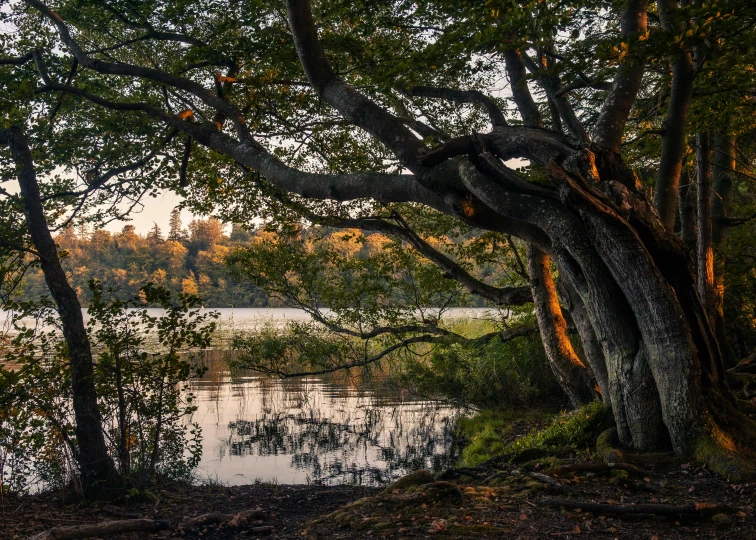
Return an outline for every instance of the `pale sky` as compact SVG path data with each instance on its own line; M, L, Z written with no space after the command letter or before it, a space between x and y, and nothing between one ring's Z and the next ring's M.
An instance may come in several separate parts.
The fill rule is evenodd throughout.
M118 232L127 224L133 224L138 234L147 234L156 222L162 231L164 236L168 234L170 212L181 202L182 198L171 191L166 191L156 198L147 196L142 199L143 209L139 213L133 212L130 216L130 221L115 221L108 224L104 229L114 232ZM184 209L181 214L183 226L186 228L195 216L189 211Z

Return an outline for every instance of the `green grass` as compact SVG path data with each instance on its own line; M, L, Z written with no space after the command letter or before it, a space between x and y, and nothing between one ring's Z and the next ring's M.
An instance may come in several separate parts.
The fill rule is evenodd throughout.
M610 416L609 410L598 400L580 409L567 414L556 416L546 429L533 429L527 434L511 442L513 423L529 419L535 423L544 419L549 414L544 411L533 410L515 411L483 411L470 418L461 420L458 428L461 435L469 441L462 453L462 460L466 465L475 466L491 458L503 456L509 459L515 459L530 450L541 450L544 454L561 452L567 449L583 449L594 446L596 438L605 426Z

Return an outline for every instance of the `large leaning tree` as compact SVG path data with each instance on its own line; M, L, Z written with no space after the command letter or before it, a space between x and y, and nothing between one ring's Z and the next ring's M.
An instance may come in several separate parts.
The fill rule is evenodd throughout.
M726 369L734 357L723 324L724 268L718 254L731 226L748 224L748 215L731 216L732 208L747 208L753 190L746 183L754 115L754 7L746 0L680 3L670 0L536 2L260 1L17 0L4 3L4 74L11 101L29 104L23 117L5 112L3 122L22 124L30 133L30 144L40 149L66 138L61 162L136 168L171 173L176 188L201 208L221 207L236 222L288 211L310 223L379 232L402 240L472 292L502 307L534 301L538 324L552 369L575 405L592 398L594 382L613 412L621 443L640 450L664 448L723 462L755 447L754 405L737 399L728 386ZM441 230L474 230L490 239L515 238L527 244L528 287L498 287L474 275L415 230L420 221ZM586 353L581 362L569 342L557 287ZM431 322L403 330L436 336ZM79 191L87 189L89 174L83 174ZM379 326L357 337L383 332Z

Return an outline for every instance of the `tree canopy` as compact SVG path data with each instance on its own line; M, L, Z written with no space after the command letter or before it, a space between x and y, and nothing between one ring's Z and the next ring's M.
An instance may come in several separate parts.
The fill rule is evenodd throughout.
M409 272L423 276L423 302L435 302L426 292L465 290L497 306L515 307L531 301L552 369L574 405L599 396L611 405L621 442L641 450L671 446L677 452L734 459L756 439L752 406L730 392L726 368L754 347L753 289L753 249L754 7L745 0L680 3L670 0L511 2L171 1L16 0L3 4L2 124L22 127L29 140L49 221L59 225L84 219L101 223L138 207L140 199L163 189L177 190L195 209L234 223L266 222L286 240L236 252L228 258L237 276L275 288L292 303L309 309L328 330L366 340L382 336L381 347L343 365L367 365L392 347L457 338L431 318L386 301L385 287L402 287ZM374 257L353 262L337 244L320 251L308 246L302 227L356 229L384 234L391 242ZM19 197L6 189L3 200L9 265L20 257L12 249L28 245ZM484 261L507 261L510 279L494 280L480 272ZM581 358L568 341L567 312L585 350ZM326 317L320 311L324 293L337 310ZM739 296L724 296L730 283Z

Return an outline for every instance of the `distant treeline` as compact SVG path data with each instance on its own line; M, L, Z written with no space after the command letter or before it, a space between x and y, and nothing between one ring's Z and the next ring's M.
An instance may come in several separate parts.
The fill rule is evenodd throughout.
M76 290L82 305L87 306L91 298L89 283L93 278L101 282L105 290L112 290L112 297L128 300L138 295L142 286L150 282L166 287L174 293L184 292L199 295L206 307L281 307L283 303L250 283L237 281L230 275L224 260L232 250L266 240L274 240L275 233L264 230L249 231L237 224L232 225L229 233L224 232L224 225L216 219L195 219L184 229L178 210L171 213L170 231L166 234L156 225L145 235L136 234L134 225L125 225L121 232L114 233L104 230L91 230L86 226L65 229L56 238L70 282ZM366 257L381 249L387 239L379 234L367 235L363 244L349 240L356 231L334 231L325 238L343 256ZM38 267L31 267L16 292L15 300L37 300L43 295L49 295L42 272Z
M171 226L167 236L156 224L147 235L136 234L134 225L125 225L121 232L114 233L104 230L91 231L87 227L69 228L61 232L56 238L70 282L77 292L83 306L87 306L91 296L88 284L92 278L101 281L105 290L112 289L113 296L124 300L138 295L141 287L148 282L159 284L176 293L182 292L200 295L207 307L260 307L281 305L278 301L253 285L236 281L228 273L224 259L234 248L256 241L259 233L249 232L240 226L233 224L230 234L225 234L223 224L214 218L193 220L187 228L183 228L178 210L171 214ZM32 300L48 294L42 271L33 267L28 272L18 291L17 299Z

